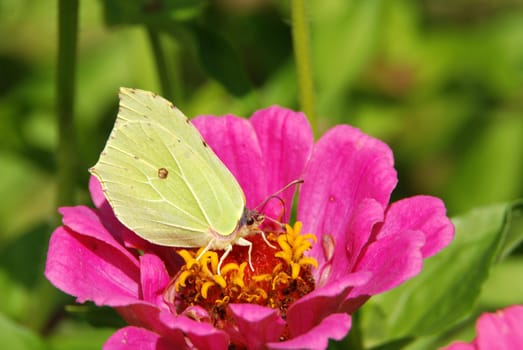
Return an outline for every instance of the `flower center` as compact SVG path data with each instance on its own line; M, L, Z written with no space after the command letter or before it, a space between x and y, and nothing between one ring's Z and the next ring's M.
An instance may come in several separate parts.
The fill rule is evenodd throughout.
M221 274L218 274L219 253L207 250L198 260L196 259L203 249L182 249L177 252L184 259L185 264L167 288L165 294L167 301L171 303L178 314L193 306L203 307L207 311L213 325L219 327L231 319L227 314L227 304L232 303L252 303L280 310L281 317L285 318L288 307L296 300L307 294L316 287L311 271L313 267L317 268L317 261L313 258L304 256L304 253L312 247L312 242L316 243L316 236L312 234L301 234L302 222L296 222L293 227L286 225L283 232L266 232L267 240L279 248L273 249L265 243L259 234L248 238L252 243L253 249L252 254L253 272L248 266L248 254L247 247L236 246L226 259L221 269Z

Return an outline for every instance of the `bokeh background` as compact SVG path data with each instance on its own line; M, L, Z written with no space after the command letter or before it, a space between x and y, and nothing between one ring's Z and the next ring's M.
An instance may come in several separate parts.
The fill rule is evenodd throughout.
M400 179L394 198L423 193L443 197L451 216L462 214L473 208L523 198L523 0L315 0L308 3L316 100L317 136L335 124L349 123L387 142L393 150ZM116 116L118 87L123 86L141 88L165 95L187 115L231 113L247 117L256 109L276 104L299 110L288 1L254 0L179 1L155 0L80 1L75 102L75 195L72 204L91 204L87 190L88 168L96 162ZM0 0L0 340L14 348L97 349L121 322L111 310L73 304L73 299L55 290L42 276L48 239L57 222L57 119L56 114L57 38L58 1ZM496 280L487 292L510 291L509 299L523 304L523 281L515 277ZM507 263L502 273L522 275L521 249ZM167 74L158 72L154 50L160 46L165 52Z

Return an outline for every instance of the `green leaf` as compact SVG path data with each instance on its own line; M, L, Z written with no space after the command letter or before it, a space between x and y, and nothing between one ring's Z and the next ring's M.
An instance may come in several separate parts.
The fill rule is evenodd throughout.
M153 27L159 27L164 26L171 22L185 20L192 18L199 14L203 7L203 0L141 0L137 1L119 0L102 0L106 23L110 26L126 24L146 24Z
M197 50L201 64L209 76L221 83L231 94L238 96L243 96L252 90L251 84L236 52L229 42L222 36L215 31L200 26L191 28L197 43Z
M117 312L113 308L105 306L100 307L95 305L91 302L81 304L65 305L66 311L76 319L81 320L95 327L102 328L100 327L111 328L121 328L126 326L127 324Z
M523 201L519 201L513 206L510 218L510 226L508 227L508 231L506 239L502 248L501 257L505 257L509 254L523 242Z
M37 334L15 323L0 313L0 336L2 347L3 349L31 350L46 349L44 344Z
M2 295L2 302L0 305L0 312L18 320L23 321L29 318L28 312L32 303L34 302L32 293L36 287L39 280L43 273L48 240L51 229L48 225L43 224L22 235L5 243L0 249L0 295ZM38 317L41 313L43 307L40 307ZM30 315L31 319L36 319L35 315Z
M516 199L517 193L520 194L523 174L523 158L518 150L523 149L523 119L520 111L512 111L507 109L492 113L489 121L480 126L482 130L476 134L474 138L467 146L467 151L460 160L459 167L455 172L448 187L447 206L453 210L481 206L487 203L506 201Z
M106 340L116 331L112 328L95 328L82 322L67 320L60 324L53 334L48 340L51 349L56 350L64 350L73 349L78 350L101 349Z
M2 300L0 307L0 312L9 317L32 329L43 329L57 308L62 308L62 303L71 298L62 293L49 283L44 275L44 270L49 238L52 228L48 223L42 223L16 238L4 243L0 250L0 293Z
M0 249L0 266L6 269L10 274L12 279L18 283L30 288L34 287L38 277L43 273L49 237L49 233L53 230L47 223L42 223L24 234L6 243Z
M523 304L523 278L514 278L514 276L521 276L523 271L523 257L511 257L497 265L493 269L490 277L483 287L479 303L482 309L487 309L491 310L500 309L513 304Z
M440 253L426 261L422 273L391 291L372 298L362 309L363 315L362 319L363 334L369 335L374 345L405 337L427 335L445 331L462 319L471 311L491 268L499 254L507 232L507 228L514 205L505 204L476 209L465 215L453 219L456 229L456 236L453 242Z
M409 344L411 343L412 339L410 338L404 338L400 339L394 340L385 344L380 345L376 347L373 347L372 350L395 350L403 348Z
M344 100L343 94L350 89L360 74L371 62L371 58L376 49L382 29L382 23L386 2L381 0L368 0L366 1L349 1L311 2L313 7L310 12L314 17L311 23L312 41L312 61L319 94L319 108L322 113L332 114L333 104L339 104L339 100Z

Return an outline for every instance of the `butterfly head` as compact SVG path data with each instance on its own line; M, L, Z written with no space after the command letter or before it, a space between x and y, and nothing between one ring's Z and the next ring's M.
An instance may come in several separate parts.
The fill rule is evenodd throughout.
M246 229L247 233L245 234L247 234L254 231L259 231L259 228L262 223L265 219L265 216L261 214L256 211L252 211L247 209L244 212L243 217L241 221L242 226Z

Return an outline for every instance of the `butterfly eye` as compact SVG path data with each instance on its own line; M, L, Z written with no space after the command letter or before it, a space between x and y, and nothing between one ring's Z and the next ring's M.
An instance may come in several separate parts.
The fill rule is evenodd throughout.
M247 226L250 226L254 224L255 220L252 216L250 217L248 217L246 221Z

